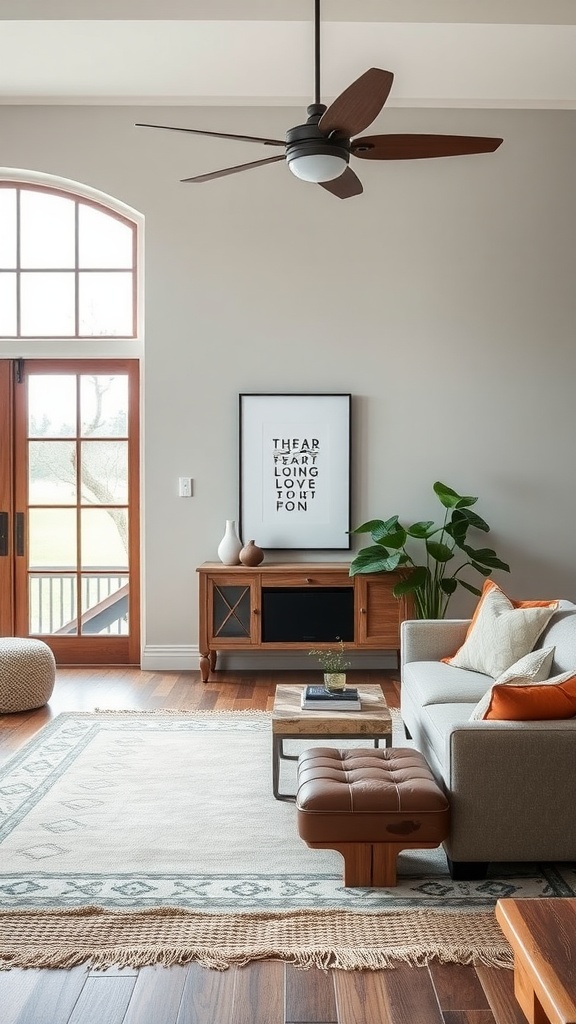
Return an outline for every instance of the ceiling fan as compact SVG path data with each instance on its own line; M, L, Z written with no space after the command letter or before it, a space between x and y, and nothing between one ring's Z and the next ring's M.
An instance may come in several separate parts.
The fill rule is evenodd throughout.
M308 106L306 123L289 129L284 140L170 126L138 123L136 127L148 127L280 147L285 150L282 154L186 178L181 181L200 183L249 169L285 160L292 172L299 178L316 183L340 199L348 198L363 192L361 181L349 166L350 156L371 160L399 160L454 156L494 152L504 140L497 138L466 136L415 134L394 134L354 137L369 127L383 107L389 95L394 77L391 72L377 68L371 68L358 78L327 107L320 100L320 0L315 0L315 88L314 103Z

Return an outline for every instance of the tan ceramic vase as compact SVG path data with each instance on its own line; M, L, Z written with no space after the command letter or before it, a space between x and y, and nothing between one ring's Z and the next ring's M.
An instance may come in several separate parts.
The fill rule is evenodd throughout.
M260 564L264 558L264 551L255 544L254 540L249 540L240 551L239 556L240 562L244 565L250 567L254 567Z

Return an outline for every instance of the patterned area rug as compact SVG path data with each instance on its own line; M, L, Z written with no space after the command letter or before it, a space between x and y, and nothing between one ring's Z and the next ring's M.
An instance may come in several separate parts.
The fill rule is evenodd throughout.
M272 799L270 715L264 714L109 713L61 714L3 768L0 780L0 961L27 966L66 964L89 958L95 963L126 962L188 962L189 958L220 968L273 954L303 964L311 962L341 966L386 966L392 956L423 963L430 956L462 961L509 962L509 949L492 917L495 900L505 896L575 896L575 865L495 865L484 882L451 882L442 851L408 851L399 856L397 887L346 889L342 883L342 857L333 851L310 850L297 836L294 804ZM282 790L293 791L296 771L292 762L283 762ZM278 948L269 931L281 922L288 930ZM213 927L230 937L213 948ZM149 923L160 929L154 942L149 940ZM293 742L291 753L310 745L310 741ZM404 942L389 929L402 923ZM467 920L472 910L477 932Z

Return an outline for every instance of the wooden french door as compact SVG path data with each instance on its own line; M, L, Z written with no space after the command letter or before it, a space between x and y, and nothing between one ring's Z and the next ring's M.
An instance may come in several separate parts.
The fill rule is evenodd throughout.
M59 664L138 664L140 659L139 600L139 371L137 360L0 360L0 634L40 638L50 645Z

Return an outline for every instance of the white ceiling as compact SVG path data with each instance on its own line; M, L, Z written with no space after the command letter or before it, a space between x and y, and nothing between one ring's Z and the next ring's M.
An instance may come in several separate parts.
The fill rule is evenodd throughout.
M15 0L0 0L0 103L117 103L211 105L305 105L313 99L313 0ZM327 102L370 66L387 68L396 74L389 106L487 107L576 109L576 3L572 0L324 0L322 7L322 98Z

